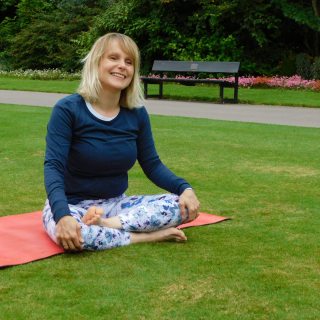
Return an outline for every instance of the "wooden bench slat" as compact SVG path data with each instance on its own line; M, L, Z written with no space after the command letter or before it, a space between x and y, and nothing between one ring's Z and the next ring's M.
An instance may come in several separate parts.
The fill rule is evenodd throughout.
M160 60L155 60L153 64L152 70L155 71L166 72L164 71L171 72L196 72L217 73L238 73L240 65L240 62L220 62L198 61L182 61Z
M240 66L240 62L221 62L199 61L183 61L161 60L155 60L151 71L160 73L167 72L177 73L178 72L195 74L200 72L205 73L213 73L234 75L236 81L231 82L221 79L210 79L188 78L154 77L140 77L144 84L144 93L146 98L153 96L156 96L162 99L163 91L163 82L174 82L188 85L198 83L219 84L220 88L220 101L223 103L227 101L224 97L224 88L234 88L234 98L230 101L236 103L238 102L238 74ZM148 84L159 84L159 95L148 95Z
M206 83L211 84L209 83L221 84L225 84L227 87L227 85L234 86L234 84L235 83L224 80L216 79L197 79L169 78L159 78L145 77L141 77L141 80L150 84L158 84L162 82L166 82L187 83Z

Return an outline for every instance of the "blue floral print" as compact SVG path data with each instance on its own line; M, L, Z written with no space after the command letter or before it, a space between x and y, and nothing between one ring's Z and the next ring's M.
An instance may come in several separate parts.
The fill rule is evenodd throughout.
M78 221L81 227L81 231L84 242L83 249L90 250L103 250L130 244L130 232L150 232L171 227L175 227L183 222L181 217L179 205L179 196L172 194L153 195L131 196L125 196L124 194L115 198L105 200L101 199L97 200L86 200L82 201L76 205L69 205L71 215ZM104 212L102 218L109 218L114 216L118 216L122 224L122 229L116 229L93 225L89 226L80 221L90 206L102 207ZM43 223L46 230L51 239L56 242L55 231L56 225L47 199L43 212Z

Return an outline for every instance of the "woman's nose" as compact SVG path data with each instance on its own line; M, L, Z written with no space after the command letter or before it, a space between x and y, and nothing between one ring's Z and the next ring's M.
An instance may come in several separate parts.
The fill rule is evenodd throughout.
M119 67L123 68L127 67L126 66L125 60L120 59L119 62Z

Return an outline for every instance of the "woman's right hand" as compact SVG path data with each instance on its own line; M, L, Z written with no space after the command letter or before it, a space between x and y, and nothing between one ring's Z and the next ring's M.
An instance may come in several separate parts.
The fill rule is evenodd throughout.
M81 233L81 229L80 225L76 220L76 219L71 216L68 215L61 218L58 222L56 226L56 237L59 244L67 251L78 251L82 250L83 239L82 238Z

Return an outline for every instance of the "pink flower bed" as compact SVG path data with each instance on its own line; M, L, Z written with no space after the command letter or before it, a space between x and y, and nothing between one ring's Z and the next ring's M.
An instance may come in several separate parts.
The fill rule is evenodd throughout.
M270 87L285 88L306 89L310 89L320 91L320 80L306 80L297 75L289 77L281 77L277 76L269 77L260 76L256 77L239 77L239 85L242 87L248 87L246 88L255 87L266 87L264 86ZM235 82L234 77L228 77L223 79L230 82Z
M289 77L283 77L276 76L270 77L261 76L255 77L239 77L239 86L248 88L255 87L270 87L283 88L306 89L310 89L320 91L320 80L306 80L297 75ZM194 77L178 75L174 77L177 79L197 79ZM235 81L234 77L227 77L222 79L229 82L233 82ZM154 78L160 78L160 76L152 74L147 77ZM163 78L166 78L165 74Z
M319 90L320 86L320 80L303 80L299 75L295 75L290 77L280 77L276 76L272 77L239 77L239 85L245 87L251 87L264 86L282 88L301 88L308 89ZM234 78L230 80L234 82Z

